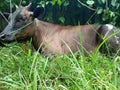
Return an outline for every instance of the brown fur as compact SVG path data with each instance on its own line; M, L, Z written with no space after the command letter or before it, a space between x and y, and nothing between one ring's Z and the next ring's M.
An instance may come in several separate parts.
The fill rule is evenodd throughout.
M30 5L29 5L22 8L17 8L17 9L13 14L13 22L11 27L9 24L8 24L3 32L0 33L0 36L3 41L12 41L16 39L23 39L27 37L32 37L33 43L34 48L37 50L39 49L40 50L42 54L47 55L54 54L73 53L77 51L84 51L85 53L89 53L90 51L94 52L102 40L101 36L102 37L103 37L107 34L106 33L110 31L106 37L107 37L117 28L111 28L110 30L109 26L112 27L114 26L110 25L90 25L72 26L63 26L46 22L36 19L33 22L33 23L27 26L23 29L19 31L16 30L16 32L12 34L8 34L11 32L15 29L17 28L18 29L31 22L32 20L31 14L32 16L33 14L33 12L29 11L29 9ZM118 49L119 44L118 42L120 41L119 39L120 35L116 36L118 37L114 37L108 41L113 46L114 46L118 45L117 47ZM24 19L25 16L25 20L22 20ZM18 21L15 20L20 20ZM22 19L20 18L24 18Z

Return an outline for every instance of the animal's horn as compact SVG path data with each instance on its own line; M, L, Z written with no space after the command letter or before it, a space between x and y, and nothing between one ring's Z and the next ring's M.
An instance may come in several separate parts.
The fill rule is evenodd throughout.
M27 5L26 8L28 11L31 5L31 3Z
M18 5L16 5L16 10L19 9Z

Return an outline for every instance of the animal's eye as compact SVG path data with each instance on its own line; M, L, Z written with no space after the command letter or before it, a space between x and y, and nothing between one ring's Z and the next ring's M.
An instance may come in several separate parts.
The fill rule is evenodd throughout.
M28 18L25 16L24 16L20 18L22 19L20 20L24 21Z
M20 22L20 19L16 19L16 22Z
M27 17L26 16L22 16L22 17L16 19L16 22L19 22L26 21Z

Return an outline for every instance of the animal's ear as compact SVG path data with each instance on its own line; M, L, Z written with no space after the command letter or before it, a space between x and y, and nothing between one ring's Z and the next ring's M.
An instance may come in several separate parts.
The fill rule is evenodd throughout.
M44 12L44 8L43 7L39 7L35 9L33 13L33 18L37 18L43 14Z

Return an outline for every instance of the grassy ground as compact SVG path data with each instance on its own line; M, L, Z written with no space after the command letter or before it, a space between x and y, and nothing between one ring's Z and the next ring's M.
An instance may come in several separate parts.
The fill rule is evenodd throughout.
M43 57L40 53L36 52L32 52L31 49L28 48L22 44L18 43L11 43L13 44L9 44L5 47L0 47L0 90L120 90L120 57L117 55L111 58L103 55L99 54L96 56L93 54L87 57L83 55L78 55L77 53L73 55L66 55L58 56L54 58L50 59Z

